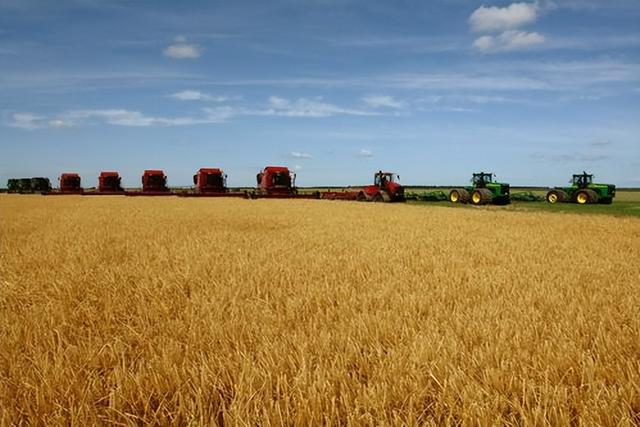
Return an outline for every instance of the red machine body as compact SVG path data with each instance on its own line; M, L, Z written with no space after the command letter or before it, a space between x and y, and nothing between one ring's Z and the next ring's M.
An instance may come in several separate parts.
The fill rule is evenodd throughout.
M200 168L197 173L192 178L198 192L205 193L211 192L216 193L223 193L228 191L226 184L226 176L222 170L217 168Z
M121 185L121 178L118 172L114 171L104 171L100 173L98 180L98 193L118 194L122 194L124 190Z
M81 178L79 174L75 173L62 173L59 179L59 193L64 194L75 194L82 193L83 189L81 186Z
M164 170L145 170L141 178L142 184L142 191L129 191L125 192L125 195L130 196L164 196L175 195L175 193L171 192L167 186L167 178L163 171Z
M295 174L292 174L287 167L275 166L267 166L256 176L257 182L257 192L259 195L280 196L291 196L297 194L297 190L295 187Z
M246 197L246 192L230 192L226 185L226 180L227 176L224 171L218 168L202 168L193 176L193 180L195 187L195 191L191 191L178 194L179 196L186 197Z

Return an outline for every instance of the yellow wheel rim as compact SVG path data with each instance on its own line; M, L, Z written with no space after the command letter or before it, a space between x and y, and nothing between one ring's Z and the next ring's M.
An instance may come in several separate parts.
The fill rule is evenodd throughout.
M553 204L557 202L558 198L556 194L550 194L548 198L548 201Z
M481 197L480 193L476 192L475 191L472 198L474 203L479 203L481 201Z
M455 203L458 202L459 198L458 193L456 192L452 192L450 196L450 201Z
M586 204L588 200L587 195L584 193L579 193L577 197L577 202L580 204Z

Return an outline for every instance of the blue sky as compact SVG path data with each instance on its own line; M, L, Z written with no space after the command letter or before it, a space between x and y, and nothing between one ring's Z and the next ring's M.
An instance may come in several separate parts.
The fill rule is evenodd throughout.
M100 170L120 170L125 185L136 186L144 168L164 168L171 185L188 185L198 167L223 167L228 173L230 186L253 185L257 171L268 164L287 165L297 170L299 185L345 185L367 183L376 169L399 172L405 184L464 184L474 170L494 171L502 181L523 185L561 185L580 170L592 171L599 180L625 186L640 186L640 0L556 0L519 2L460 0L395 0L154 1L78 0L72 1L0 0L0 184L10 177L49 176L53 183L62 171L80 172L85 186L95 185Z

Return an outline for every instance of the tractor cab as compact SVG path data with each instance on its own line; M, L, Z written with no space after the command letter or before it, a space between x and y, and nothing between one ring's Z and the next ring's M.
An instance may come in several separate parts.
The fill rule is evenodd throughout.
M492 173L487 173L482 172L478 173L474 173L472 179L473 186L476 188L486 188L488 183L489 184L493 182L494 182L493 175Z
M586 188L592 184L593 182L593 175L591 174L587 174L584 170L582 174L574 174L572 178L571 184L576 187L581 188Z

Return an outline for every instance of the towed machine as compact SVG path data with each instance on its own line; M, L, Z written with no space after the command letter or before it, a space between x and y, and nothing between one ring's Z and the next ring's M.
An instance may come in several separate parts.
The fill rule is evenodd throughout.
M226 184L227 176L222 169L214 168L200 168L197 173L193 175L193 182L195 186L194 190L178 194L180 197L246 197L246 192L230 192Z
M593 183L593 174L587 174L584 170L582 174L573 174L570 187L556 187L547 192L546 198L547 202L553 204L567 202L582 204L612 204L616 191L616 186L611 184Z
M495 175L492 173L478 172L480 173L473 173L472 180L472 185L464 188L455 188L450 191L449 196L449 200L453 203L466 203L470 202L474 205L481 205L492 204L505 205L510 203L510 185L506 183L502 183L495 181Z

